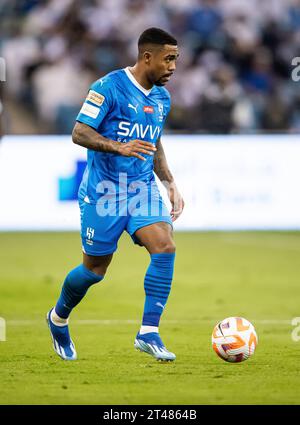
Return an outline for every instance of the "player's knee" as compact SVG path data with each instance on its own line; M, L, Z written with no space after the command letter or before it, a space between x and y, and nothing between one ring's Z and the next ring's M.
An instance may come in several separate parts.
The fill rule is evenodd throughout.
M104 277L106 273L108 266L108 264L105 264L101 263L101 264L94 262L85 262L85 267L92 272L97 275Z
M175 243L172 241L171 241L167 244L166 245L163 252L168 253L175 253L176 249Z
M167 241L162 241L156 248L157 253L175 253L176 249L176 248L175 244L173 240L169 240Z
M91 265L93 266L89 266L89 270L96 274L97 275L102 276L104 277L106 273L108 266L104 265Z
M99 257L90 256L84 253L83 258L83 263L87 269L88 269L97 275L104 277L106 273L108 267L112 259L112 255L105 256Z

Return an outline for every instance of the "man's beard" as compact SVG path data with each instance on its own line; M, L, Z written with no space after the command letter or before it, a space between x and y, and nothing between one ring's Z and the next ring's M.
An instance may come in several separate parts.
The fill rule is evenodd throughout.
M163 83L159 80L155 82L154 85L159 86L163 86L166 84L164 83Z

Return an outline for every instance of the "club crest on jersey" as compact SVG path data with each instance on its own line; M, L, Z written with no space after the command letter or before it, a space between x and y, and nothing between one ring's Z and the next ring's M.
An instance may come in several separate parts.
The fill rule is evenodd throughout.
M151 115L154 111L153 107L151 106L145 106L144 105L143 110L145 113L151 113Z
M164 119L164 108L162 103L160 103L158 104L159 116L159 120L161 123Z

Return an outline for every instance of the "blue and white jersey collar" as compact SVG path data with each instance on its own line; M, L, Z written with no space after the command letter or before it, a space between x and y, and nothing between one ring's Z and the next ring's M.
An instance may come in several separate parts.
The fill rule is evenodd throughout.
M134 77L132 73L130 72L129 67L125 67L124 70L127 76L134 85L147 96L150 94L153 88L152 86L152 88L148 90L141 86L138 82Z

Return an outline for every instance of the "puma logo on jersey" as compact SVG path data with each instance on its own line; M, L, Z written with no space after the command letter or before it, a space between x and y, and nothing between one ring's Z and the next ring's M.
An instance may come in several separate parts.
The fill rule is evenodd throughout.
M119 130L117 133L119 136L139 138L143 139L150 136L150 139L153 140L157 139L159 136L161 129L159 126L153 126L149 124L145 126L142 124L137 123L133 124L129 122L124 121L120 121L122 122L119 122Z
M128 107L135 110L136 114L139 112L137 112L138 104L135 105L137 106L134 106L130 103L128 103Z

